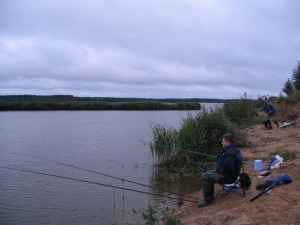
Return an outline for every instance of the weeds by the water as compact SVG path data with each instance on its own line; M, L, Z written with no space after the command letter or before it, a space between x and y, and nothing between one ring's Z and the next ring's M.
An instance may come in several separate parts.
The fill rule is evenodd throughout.
M148 208L144 208L137 210L133 209L133 213L140 213L142 216L145 222L144 225L154 225L158 224L159 219L158 218L158 212L156 208L150 205L149 204Z
M160 210L156 207L149 205L148 208L144 208L137 210L132 209L134 213L142 214L143 219L145 223L143 224L146 225L179 225L181 224L181 220L185 215L182 214L178 215L173 214L173 213L166 209L164 210Z
M235 135L239 146L245 146L247 143L247 138L245 133L240 128L255 122L255 104L253 101L243 97L240 101L225 104L224 108L219 110L210 112L205 110L202 111L195 116L190 115L182 121L181 125L178 129L165 127L160 125L157 125L152 128L153 139L150 145L152 153L157 164L165 167L175 172L186 171L197 174L208 168L215 159L216 158L210 157L216 155L221 147L220 138L226 133L231 133Z
M212 112L204 111L194 116L189 115L186 119L183 120L181 125L178 129L170 128L166 128L160 125L153 127L153 140L150 145L152 152L157 163L172 170L187 170L193 173L199 173L209 167L214 159L212 156L216 155L221 146L220 139L224 133L232 133L240 139L240 144L246 144L246 136L240 131L236 125L229 121L222 111Z
M153 140L150 144L150 147L152 151L153 156L155 156L158 164L159 163L160 164L165 162L178 153L178 152L176 147L178 139L178 132L176 129L169 127L165 127L161 125L155 125L152 129L153 136Z
M174 214L169 212L166 210L165 209L162 213L162 220L164 225L180 225L181 223L181 219L186 216L184 214L178 215L174 215Z

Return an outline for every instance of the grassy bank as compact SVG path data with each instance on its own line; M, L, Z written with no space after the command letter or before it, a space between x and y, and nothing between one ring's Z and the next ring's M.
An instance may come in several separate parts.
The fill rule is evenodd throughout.
M291 95L287 96L280 96L278 100L280 102L295 103L299 103L300 101L300 90L295 90Z
M215 160L214 156L221 149L220 139L224 133L231 133L235 135L238 141L238 146L245 146L247 142L246 134L240 129L256 122L255 113L256 101L255 101L244 98L239 101L228 103L226 103L222 109L212 112L204 110L195 116L190 115L182 121L180 128L165 127L158 124L152 128L153 138L150 147L156 164L167 169L177 173L188 173L197 174L208 168Z

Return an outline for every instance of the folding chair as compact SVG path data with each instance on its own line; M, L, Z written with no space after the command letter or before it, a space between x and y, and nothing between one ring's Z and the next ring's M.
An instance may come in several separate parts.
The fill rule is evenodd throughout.
M228 192L238 192L241 188L242 192L242 196L245 197L246 195L246 189L248 189L251 183L251 179L248 187L245 187L245 185L242 185L242 181L240 180L245 179L244 177L245 173L247 175L244 170L243 162L242 164L242 174L239 174L241 175L237 177L236 181L230 184L223 184L223 191ZM244 178L241 178L242 177Z

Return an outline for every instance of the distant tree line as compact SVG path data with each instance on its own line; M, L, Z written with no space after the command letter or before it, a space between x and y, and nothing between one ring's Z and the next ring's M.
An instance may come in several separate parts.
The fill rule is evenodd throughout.
M71 95L51 95L47 96L31 95L2 95L0 98L0 102L57 102L107 102L111 103L116 102L118 103L123 102L149 102L178 103L184 103L188 102L201 103L205 102L206 103L223 103L235 101L239 99L233 100L235 99L223 99L201 98L165 98L161 99L151 98L126 98L104 97L78 97Z
M40 101L40 98L39 101L26 101L22 100L16 101L6 101L0 100L0 111L11 111L34 110L200 110L200 104L193 102L176 102L172 103L162 102L111 102L89 101L69 101L65 102L61 101Z
M52 95L48 96L30 95L7 95L3 96L0 96L0 111L19 110L200 110L200 102L217 103L222 103L235 101L237 100L209 99L201 99L195 98L189 99L183 98L184 99L175 98L177 99L168 98L164 99L144 98L124 98L102 97L78 97L71 95Z

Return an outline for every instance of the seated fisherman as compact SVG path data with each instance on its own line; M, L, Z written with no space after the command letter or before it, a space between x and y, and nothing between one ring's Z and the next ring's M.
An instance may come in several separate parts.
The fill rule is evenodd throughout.
M240 171L242 163L242 156L234 141L234 136L231 134L225 134L222 139L222 144L223 148L221 152L218 154L216 162L216 167L215 171L208 171L202 174L202 183L204 200L200 201L198 204L199 207L204 207L210 204L214 201L214 183L225 184L230 184L235 182L240 174Z
M267 119L264 123L266 129L272 129L272 122L274 122L278 128L279 126L278 122L274 120L274 119L276 112L276 108L271 104L267 102L266 101L264 105L260 111L264 112L268 115Z

